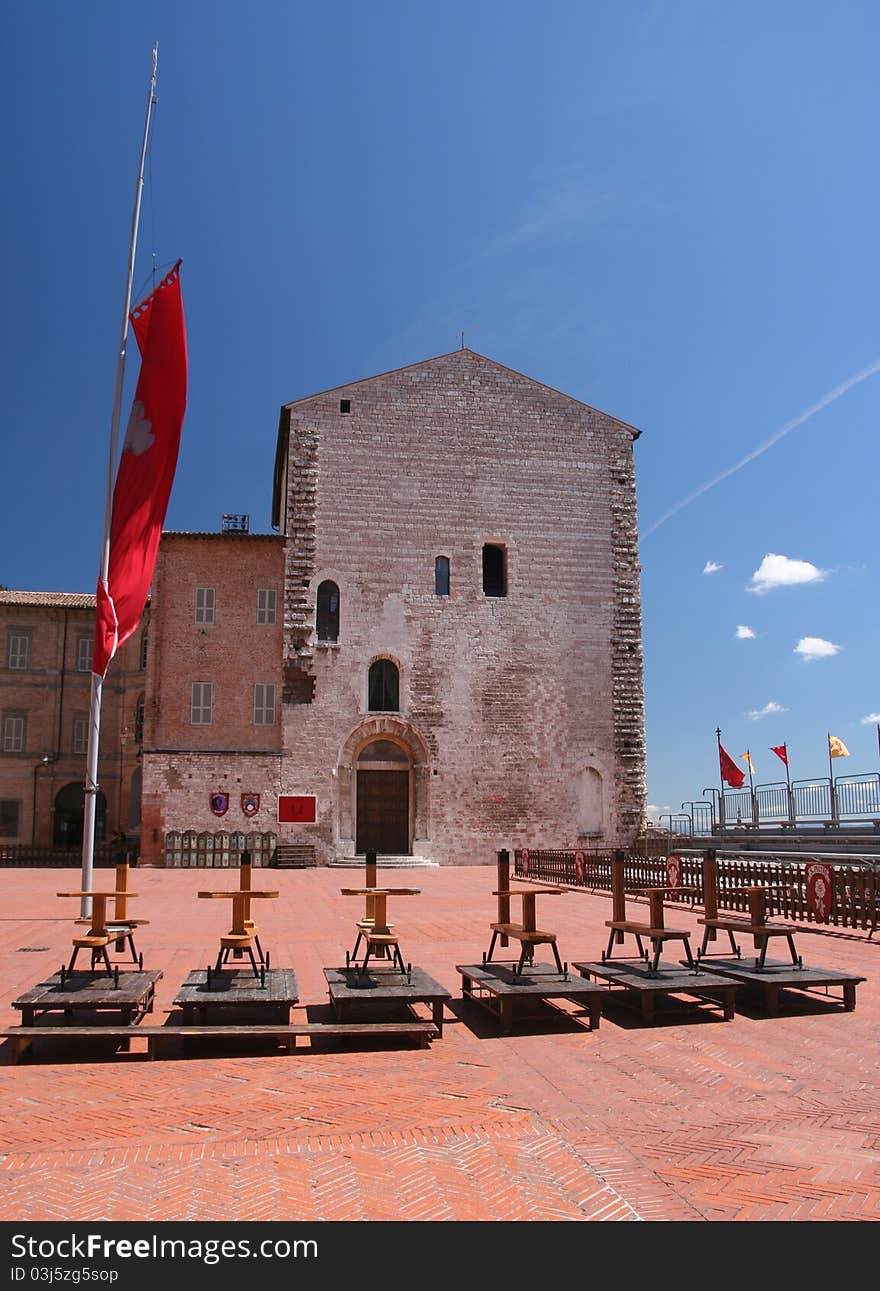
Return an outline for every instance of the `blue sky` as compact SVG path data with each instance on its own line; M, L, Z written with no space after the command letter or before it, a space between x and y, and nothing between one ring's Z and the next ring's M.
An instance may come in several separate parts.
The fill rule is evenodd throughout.
M0 581L16 589L92 590L98 567L109 427L131 214L152 44L159 41L159 82L135 276L135 298L151 289L151 268L181 259L190 354L189 402L167 528L217 529L222 512L249 512L252 530L269 531L272 463L280 404L321 389L453 350L460 342L642 429L635 451L642 548L649 804L669 812L718 782L715 727L734 758L750 748L758 783L785 774L769 747L787 741L793 779L827 773L826 731L841 737L851 752L836 773L878 769L877 435L880 349L880 176L876 163L880 6L865 2L593 2L306 3L13 3L6 5L0 103L5 130L3 386L6 402Z

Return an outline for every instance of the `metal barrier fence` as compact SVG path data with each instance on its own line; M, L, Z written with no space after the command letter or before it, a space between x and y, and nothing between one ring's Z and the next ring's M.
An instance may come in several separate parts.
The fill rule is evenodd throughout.
M880 910L880 863L873 857L815 853L784 856L776 853L716 851L719 909L744 913L749 905L741 889L753 885L767 888L768 913L812 925L820 922L808 899L807 865L821 861L831 869L831 903L827 922L833 926L875 931ZM531 879L594 891L611 891L611 865L616 856L623 858L626 887L666 886L670 881L669 855L645 856L626 853L592 853L576 850L544 850L515 849L513 872L516 878ZM674 854L677 887L696 889L696 893L669 894L668 900L703 905L703 851L683 851Z
M660 816L660 822L669 821L669 832L695 837L712 835L719 829L768 825L792 827L802 824L820 824L835 826L847 823L880 825L880 772L835 777L814 777L789 783L784 781L759 784L750 789L725 790L723 794L716 788L703 789L704 800L688 800L681 804L683 815Z

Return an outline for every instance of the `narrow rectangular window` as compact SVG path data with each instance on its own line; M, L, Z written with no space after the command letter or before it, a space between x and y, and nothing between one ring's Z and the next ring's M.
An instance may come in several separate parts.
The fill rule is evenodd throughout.
M0 837L7 838L15 838L19 832L19 828L21 804L19 800L0 800Z
M25 717L21 715L5 714L3 718L2 727L2 746L3 752L24 752L25 743Z
M191 689L191 725L208 725L212 723L213 698L213 683L205 682L193 682Z
M7 641L6 664L9 669L18 670L28 670L30 666L30 652L31 638L30 633L11 630L7 632Z
M450 561L448 557L442 556L438 556L435 560L435 595L442 596L450 596Z
M211 624L215 623L215 592L213 588L195 588L195 621L196 625Z
M254 725L273 725L275 721L275 684L254 684Z
M256 621L258 625L274 625L276 621L276 589L257 589L257 614Z
M76 646L76 669L80 672L90 672L92 667L93 647L93 638L90 636L78 636Z
M484 544L482 552L483 592L486 597L505 597L507 593L506 553L503 547L495 544Z
M75 754L82 754L87 752L88 730L88 715L84 714L79 714L74 716L73 720L72 737L72 752Z

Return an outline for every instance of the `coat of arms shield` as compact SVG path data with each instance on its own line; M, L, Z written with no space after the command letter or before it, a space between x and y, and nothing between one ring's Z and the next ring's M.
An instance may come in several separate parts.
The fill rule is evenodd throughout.
M213 791L210 795L210 808L213 813L218 816L223 816L229 808L229 797L228 793L217 791Z
M242 793L241 798L241 809L244 815L251 817L255 815L258 811L260 806L260 793Z

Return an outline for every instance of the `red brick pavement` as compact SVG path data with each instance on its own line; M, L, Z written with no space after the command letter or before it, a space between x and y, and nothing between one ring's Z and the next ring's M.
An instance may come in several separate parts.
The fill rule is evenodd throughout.
M443 983L453 996L443 1037L426 1050L396 1047L201 1056L147 1062L135 1042L130 1053L99 1059L83 1049L44 1048L34 1061L11 1066L7 1045L0 1049L0 1220L174 1220L868 1220L880 1218L880 1106L877 1075L880 946L864 934L831 930L799 939L805 961L864 974L853 1013L817 1002L773 1019L752 1008L725 1024L718 1013L696 1012L648 1027L619 1004L608 1010L595 1034L567 1018L523 1024L501 1037L486 1014L463 1005L455 963L480 963L493 911L494 867L477 867L380 872L380 880L422 889L392 907L405 957ZM357 881L357 870L269 871L282 897L254 908L273 965L294 967L302 1006L327 1003L323 967L343 964L360 904L338 890ZM137 869L135 914L151 921L137 936L147 967L163 969L153 1021L162 1022L186 973L213 960L229 911L225 903L197 901L207 872ZM70 905L53 894L70 886L71 871L0 870L0 1014L6 1024L19 1022L9 1003L68 959L72 930ZM563 959L598 959L606 938L609 897L575 891L551 904ZM211 871L210 887L235 886L237 872ZM694 913L675 911L695 931Z

